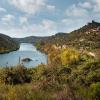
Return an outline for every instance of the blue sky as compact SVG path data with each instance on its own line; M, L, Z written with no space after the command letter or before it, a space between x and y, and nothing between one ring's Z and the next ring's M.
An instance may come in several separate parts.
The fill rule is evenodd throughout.
M8 35L12 37L18 37L35 36L49 36L54 34L58 32L69 32L79 28L87 23L92 21L93 20L100 22L100 0L0 0L0 33L3 33Z

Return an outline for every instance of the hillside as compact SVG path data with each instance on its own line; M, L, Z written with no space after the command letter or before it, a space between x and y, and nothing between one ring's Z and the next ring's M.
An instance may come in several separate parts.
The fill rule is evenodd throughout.
M96 49L100 48L100 23L99 23L92 21L92 23L89 23L81 28L70 33L68 38L67 45L71 45L76 47L77 48L85 50L84 49L90 50L95 49Z
M37 41L41 41L47 39L47 37L40 37L32 36L28 36L30 37L20 38L15 38L13 39L20 43L36 43Z
M48 41L43 41L50 44L61 45L65 45L69 47L74 47L78 49L84 49L82 50L87 49L85 50L99 49L100 47L100 23L99 23L92 21L92 23L89 23L86 25L77 30L70 32L72 33L66 34L57 34L53 36L49 37L50 38L46 40Z
M10 37L3 34L0 34L0 53L5 53L16 50L19 48L19 44L11 38Z

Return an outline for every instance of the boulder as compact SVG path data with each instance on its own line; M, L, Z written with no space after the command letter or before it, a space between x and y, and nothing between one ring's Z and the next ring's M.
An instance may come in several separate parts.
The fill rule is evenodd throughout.
M29 58L28 58L23 58L22 61L25 62L29 62L33 60Z

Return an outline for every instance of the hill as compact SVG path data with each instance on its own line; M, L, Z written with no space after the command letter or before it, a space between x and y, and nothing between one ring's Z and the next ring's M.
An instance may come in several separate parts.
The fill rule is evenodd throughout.
M100 47L100 23L99 23L92 21L92 23L89 23L86 25L77 30L73 31L72 32L67 34L63 33L64 34L59 34L59 33L53 36L49 37L50 38L46 40L48 41L43 41L50 44L61 45L59 46L65 45L69 47L74 47L78 49L84 49L82 50L87 49L85 50L99 49Z
M0 53L5 53L16 50L19 48L19 44L14 40L10 37L0 33Z
M13 39L20 43L36 43L37 41L41 41L47 39L47 37L40 37L32 36L28 36L30 37L20 38L15 38Z
M84 49L89 50L96 49L100 48L100 23L99 23L92 21L92 23L89 23L81 28L70 33L67 41L67 45L75 46L75 47L79 49L83 49L84 51Z

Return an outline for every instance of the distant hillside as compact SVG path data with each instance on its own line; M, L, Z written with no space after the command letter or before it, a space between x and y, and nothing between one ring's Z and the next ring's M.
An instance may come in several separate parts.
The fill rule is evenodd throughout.
M47 37L40 37L32 36L28 36L30 37L20 38L15 38L13 39L20 43L36 43L37 41L41 41L47 39Z
M46 41L41 40L43 41L41 42L44 42L52 44L61 45L65 44L66 40L67 41L69 35L70 34L61 32L59 33L58 33L45 39Z
M14 40L8 36L5 35L0 33L0 53L5 53L16 50L19 48L19 44Z
M33 43L33 44L36 44L37 42L47 42L47 43L50 43L53 44L53 43L56 43L56 42L60 44L63 43L62 41L66 41L66 38L65 37L68 35L67 33L62 33L61 32L56 34L56 35L53 35L53 36L47 36L47 37L29 36L29 37L25 37L25 38L13 38L16 41L20 43ZM53 41L54 39L55 41ZM52 41L51 41L52 40ZM61 40L61 41L60 41Z

